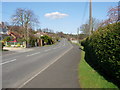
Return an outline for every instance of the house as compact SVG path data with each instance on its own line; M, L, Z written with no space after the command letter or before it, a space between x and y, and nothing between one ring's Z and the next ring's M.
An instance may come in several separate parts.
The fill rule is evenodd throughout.
M35 35L34 33L34 36L40 38L38 39L37 40L37 45L39 46L43 46L44 45L44 41L39 37L43 36L48 34L47 33L39 31L39 33L38 31Z
M47 33L42 32L38 32L35 34L33 35L40 38L42 36L47 35Z
M8 37L7 32L8 34L8 29L6 25L5 26L4 22L0 22L0 40L3 40L7 35Z
M78 43L78 40L74 38L70 38L70 41L73 43Z

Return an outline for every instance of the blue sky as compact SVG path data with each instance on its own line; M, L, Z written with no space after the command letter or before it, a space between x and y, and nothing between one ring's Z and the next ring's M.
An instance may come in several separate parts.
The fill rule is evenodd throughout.
M75 33L77 32L77 28L82 24L83 24L88 20L89 16L89 3L87 2L15 2L17 3L11 2L3 2L2 5L2 21L11 22L11 17L15 12L16 9L19 8L31 9L34 13L36 15L37 15L40 22L40 27L43 28L49 28L55 31L63 31L65 33ZM99 19L99 20L103 20L107 18L107 12L110 7L113 7L117 5L117 2L94 2L92 3L93 9L93 17ZM56 15L57 13L57 17Z

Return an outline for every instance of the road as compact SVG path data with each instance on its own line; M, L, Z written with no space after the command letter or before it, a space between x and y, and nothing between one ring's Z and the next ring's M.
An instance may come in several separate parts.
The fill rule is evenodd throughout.
M80 51L79 47L70 43L65 39L62 39L61 42L57 43L57 44L45 47L41 47L35 48L32 50L28 52L24 52L11 54L7 55L3 55L2 59L2 63L0 63L1 66L2 64L2 87L5 88L78 88L80 87L78 81L77 70L78 64L80 60Z

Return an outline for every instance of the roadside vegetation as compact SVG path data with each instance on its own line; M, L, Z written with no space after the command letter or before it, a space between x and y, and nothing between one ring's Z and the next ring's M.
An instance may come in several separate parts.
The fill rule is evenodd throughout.
M81 26L81 30L83 34L90 35L86 37L80 42L81 44L84 48L82 52L82 59L79 67L80 71L79 70L80 78L81 82L80 82L83 87L84 89L84 87L101 88L113 88L117 87L120 88L120 21L119 16L117 12L117 11L119 8L119 6L117 6L112 8L107 12L108 19L105 20L101 22L97 25L93 24L97 22L95 20L92 22L93 28L90 34L89 29L89 25L86 24ZM109 83L113 83L114 84L109 84ZM103 81L106 80L105 82ZM95 73L95 77L94 75ZM96 27L97 26L99 27ZM97 28L94 28L95 27ZM84 84L85 83L87 84Z
M84 40L82 41L81 45L84 46L85 55L85 59L88 64L89 62L89 66L90 65L100 74L109 81L114 83L115 84L119 87L120 87L120 59L119 61L120 57L120 46L119 48L120 40L120 22L117 23L111 24L110 24L106 26L100 28L96 31L90 36Z
M84 58L85 58L85 52L81 50L81 60L79 64L78 71L79 77L79 81L81 88L106 88L106 89L110 88L114 88L114 90L118 90L117 86L112 83L108 81L95 70L93 69L95 68L93 68L86 62ZM84 48L82 47L81 47L82 49Z
M0 51L3 51L4 43L0 41Z

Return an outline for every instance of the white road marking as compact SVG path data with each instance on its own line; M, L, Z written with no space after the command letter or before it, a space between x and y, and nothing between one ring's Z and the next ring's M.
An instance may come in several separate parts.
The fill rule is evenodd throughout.
M44 51L46 52L51 50L52 49L48 49L46 50Z
M54 48L52 49L56 49L58 48Z
M74 47L72 46L71 48L66 51L58 57L52 62L51 62L44 67L43 68L42 70L41 70L36 74L26 81L21 85L17 88L22 88L24 86L36 77L44 71L53 64L57 61L64 55Z
M41 53L42 52L38 52L36 53L32 53L34 54L26 55L28 56L26 57L31 56Z
M1 63L0 64L1 65L2 65L13 62L17 60L18 59L14 59L12 60Z
M11 59L11 60L15 58L22 57L20 56L14 56L13 58L6 59L2 59L5 61L9 61Z

